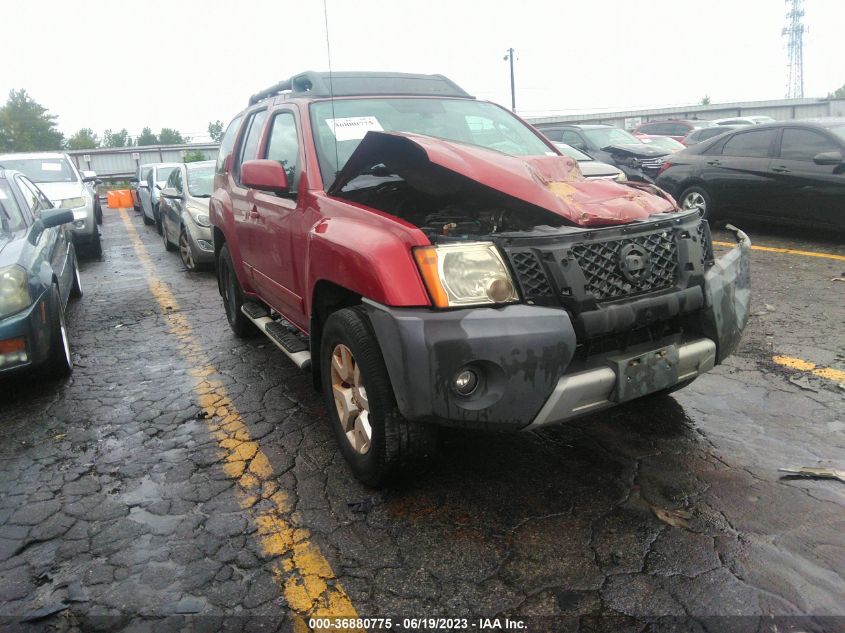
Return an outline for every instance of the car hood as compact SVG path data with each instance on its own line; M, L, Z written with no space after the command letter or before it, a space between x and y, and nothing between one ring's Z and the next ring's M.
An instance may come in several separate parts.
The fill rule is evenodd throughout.
M614 176L620 173L619 169L609 164L598 161L579 161L578 165L583 175L587 178L593 178L605 176Z
M36 183L39 188L51 201L57 201L71 198L82 197L84 188L81 182L56 182L46 183Z
M196 197L189 194L186 199L186 202L190 204L193 207L204 210L207 214L209 207L210 198Z
M612 145L600 148L604 151L613 154L638 158L654 158L668 155L672 153L666 150L653 147L643 143L636 145Z
M643 184L622 184L608 180L586 180L574 159L560 155L517 157L480 147L431 137L407 133L370 131L365 136L327 191L328 195L339 195L350 181L376 165L382 164L411 185L423 191L433 192L465 185L467 180L552 212L579 226L622 224L677 210L673 201L655 187Z
M11 234L0 231L0 268L15 264L19 261L22 250L26 244L25 235L25 231L18 231Z

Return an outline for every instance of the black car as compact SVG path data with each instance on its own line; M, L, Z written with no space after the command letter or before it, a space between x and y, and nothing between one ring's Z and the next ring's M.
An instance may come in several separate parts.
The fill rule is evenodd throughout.
M735 217L756 217L771 221L814 224L841 229L845 228L845 119L829 119L820 121L784 122L746 127L678 152L663 167L656 184L673 195L684 209L697 209L712 220L729 220Z
M652 182L670 151L656 148L644 143L628 132L610 125L592 124L561 124L537 126L540 132L552 141L564 143L583 151L595 160L613 165L623 171L629 180Z

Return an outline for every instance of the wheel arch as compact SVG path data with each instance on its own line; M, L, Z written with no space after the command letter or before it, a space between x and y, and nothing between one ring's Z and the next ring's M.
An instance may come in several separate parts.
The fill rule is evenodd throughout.
M309 339L312 362L312 376L316 390L321 391L321 373L320 364L321 342L324 325L332 313L345 308L361 305L362 295L329 280L320 279L314 285L311 297L311 311L309 329Z

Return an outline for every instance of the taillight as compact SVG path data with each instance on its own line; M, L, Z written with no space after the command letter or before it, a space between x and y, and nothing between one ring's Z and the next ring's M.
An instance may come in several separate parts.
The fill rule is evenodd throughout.
M673 165L672 163L667 161L662 164L658 171L658 176L660 175Z

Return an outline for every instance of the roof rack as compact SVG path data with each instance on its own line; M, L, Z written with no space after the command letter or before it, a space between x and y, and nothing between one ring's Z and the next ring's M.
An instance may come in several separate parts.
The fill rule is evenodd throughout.
M324 97L382 95L417 95L474 98L446 77L438 74L433 75L383 72L335 72L331 73L323 72L306 71L274 85L251 96L249 100L250 106L262 100L287 92L294 96Z

